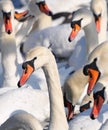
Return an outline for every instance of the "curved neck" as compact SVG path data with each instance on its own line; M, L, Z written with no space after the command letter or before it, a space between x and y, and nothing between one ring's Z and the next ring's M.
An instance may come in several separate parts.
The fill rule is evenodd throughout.
M50 62L49 63L49 64L44 67L43 70L44 70L47 81L49 93L50 101L50 123L49 130L68 130L68 126L65 112L64 107L63 98L60 82L58 71L55 59L54 58L53 56L52 59L53 57L52 61Z
M96 28L95 23L92 19L92 22L88 25L84 27L85 36L87 45L87 54L91 54L90 53L98 44L98 35L96 31Z
M99 39L99 43L101 43L107 40L108 39L107 36L107 5L105 0L104 7L102 10L101 17L101 23L100 27L101 27L100 31L98 35Z

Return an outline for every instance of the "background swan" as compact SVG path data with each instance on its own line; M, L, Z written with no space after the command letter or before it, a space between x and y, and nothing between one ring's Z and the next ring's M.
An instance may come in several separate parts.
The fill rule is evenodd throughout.
M48 92L47 91L43 91L38 89L34 89L28 86L26 86L22 88L21 89L13 87L10 88L12 89L1 88L0 91L1 92L0 97L0 101L1 105L0 110L1 111L0 116L2 116L2 118L0 120L0 125L4 122L16 111L16 112L25 111L31 114L35 117L38 118L36 119L42 122L46 119L48 119L50 115L49 100ZM8 107L8 112L7 110ZM41 102L40 100L41 98Z
M20 24L18 21L18 24L16 26L16 44L19 45L29 33L36 29L37 31L47 27L51 26L52 21L50 16L52 13L48 7L45 1L41 0L33 0L29 2L27 6L28 7L23 7L24 9L22 10L29 10L29 12L27 16L25 17L28 17L27 20L26 20L22 23ZM43 3L45 2L46 7L44 9L42 13L42 11L37 4L42 2ZM21 9L18 10L17 8L17 11L20 11ZM20 29L18 29L19 27L20 26Z
M91 3L91 9L94 15L96 22L96 27L98 22L99 23L99 27L100 29L98 33L100 33L98 35L99 43L101 43L107 40L108 40L107 35L107 1L105 0L92 0Z
M98 45L98 35L96 31L96 28L94 19L93 15L91 11L87 9L82 8L78 10L73 13L72 21L71 22L72 32L69 37L69 40L72 41L77 35L80 31L82 28L84 31L84 35L85 33L84 37L82 37L83 40L85 36L85 41L81 42L79 41L76 45L74 50L69 60L69 64L70 66L74 66L76 70L82 67L82 66L86 61L88 57L88 56L93 49ZM77 28L78 25L79 28ZM85 46L85 48L82 47ZM76 28L76 31L75 29Z
M1 16L0 24L1 22L0 27L0 45L1 57L1 61L3 62L1 62L3 69L3 83L2 87L7 86L16 86L17 80L16 76L18 76L16 62L16 44L15 40L14 25L14 7L12 2L7 0L3 1L0 1L0 11L1 13L0 18ZM6 24L6 22L8 23L10 24ZM5 21L4 19L5 17Z
M0 130L5 130L20 129L27 129L27 130L31 129L34 130L32 129L37 130L43 130L43 129L39 121L37 120L36 119L34 116L29 113L25 112L19 112L21 113L17 113L13 115L5 122L0 126Z
M28 51L36 46L42 46L49 47L50 45L50 48L57 58L66 58L68 59L70 55L71 55L75 45L80 38L81 38L82 34L79 34L78 38L70 44L68 41L68 37L70 32L69 33L69 29L71 32L70 24L64 24L66 25L62 25L55 27L51 27L38 32L33 32L31 33L23 44L22 51L25 55Z

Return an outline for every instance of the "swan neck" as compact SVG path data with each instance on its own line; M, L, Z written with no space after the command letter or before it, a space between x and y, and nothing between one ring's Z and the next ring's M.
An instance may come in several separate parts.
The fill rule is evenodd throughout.
M92 22L88 25L84 27L85 37L86 37L87 49L87 53L90 54L90 53L98 44L98 35L96 31L96 28L95 23L92 19Z
M108 39L107 36L107 4L105 2L104 7L102 10L101 19L101 23L100 27L101 27L100 31L98 35L99 39L99 43L101 43L107 40Z
M42 69L44 70L47 81L49 94L50 102L50 123L49 130L68 130L68 126L65 113L64 107L63 98L60 82L58 71L55 59L53 57L53 61L52 61Z

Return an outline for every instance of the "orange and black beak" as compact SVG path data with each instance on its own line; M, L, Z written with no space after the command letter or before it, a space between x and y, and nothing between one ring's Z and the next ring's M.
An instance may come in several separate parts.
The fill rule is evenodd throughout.
M19 13L16 11L14 14L15 19L18 19L16 20L20 21L24 18L25 20L25 16L27 16L29 12L27 9L26 11Z
M11 12L6 13L8 12L3 12L3 16L4 22L5 30L7 34L11 34L13 30L12 27L11 14Z
M65 96L64 97L64 106L67 107L68 111L67 118L68 121L72 119L74 115L74 110L75 106L71 105L73 104L67 100Z
M100 27L101 19L101 14L98 15L98 16L94 14L96 26L97 31L99 34L100 30L101 26Z
M85 66L83 70L83 72L84 74L89 76L89 83L87 91L87 94L90 95L94 87L100 76L100 72L96 64L96 59L94 59L94 61L90 64Z
M92 120L93 119L96 119L97 118L99 114L103 104L105 100L104 96L105 88L105 87L100 91L98 91L98 92L94 94L94 103L92 111L90 116Z
M77 35L81 28L77 23L76 25L75 23L74 28L72 28L72 33L71 31L70 35L68 39L70 43Z
M45 1L40 1L42 2L36 3L38 6L41 12L45 13L47 15L52 16L53 14L48 7Z
M88 68L88 74L90 78L89 79L89 83L87 91L87 93L89 96L92 91L96 83L99 78L99 74L100 74L98 70L95 70L90 68L89 70Z
M68 40L70 42L76 37L78 33L81 29L81 23L82 19L81 19L77 21L72 21L71 24L72 32L71 32L69 37Z
M18 83L18 87L20 87L26 83L26 82L34 71L34 60L36 59L33 59L33 60L25 62L24 64L23 62L22 69L23 67L23 72L21 77Z

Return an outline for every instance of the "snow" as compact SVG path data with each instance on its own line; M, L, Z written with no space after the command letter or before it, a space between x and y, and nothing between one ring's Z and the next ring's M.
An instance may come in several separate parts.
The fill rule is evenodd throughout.
M49 100L47 90L47 86L45 76L42 69L36 70L33 74L24 86L25 87L20 88L20 89L15 86L15 88L8 87L0 88L0 125L7 120L10 116L19 111L26 111L34 115L38 120L43 121L47 118L49 118ZM108 104L104 104L102 108L98 118L94 120L91 119L89 115L90 115L91 109L87 110L84 112L79 114L72 120L69 123L70 130L106 130L108 127ZM74 10L77 5L89 5L87 4L91 1L89 0L62 0L64 1L58 0L46 0L51 8L55 12L59 11L63 11L67 10L72 9ZM58 64L59 72L60 73L61 85L63 85L64 81L69 74L70 73L74 70L73 69L72 67L66 67L64 62L60 64ZM22 70L21 67L23 60L18 50L18 55L19 67L18 65L19 74L21 75ZM0 85L1 87L2 79L2 68L0 65ZM55 8L59 6L59 8ZM12 0L14 1L16 0ZM105 126L104 124L105 122Z

